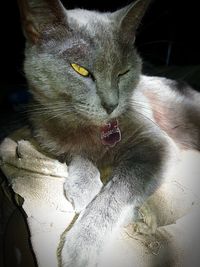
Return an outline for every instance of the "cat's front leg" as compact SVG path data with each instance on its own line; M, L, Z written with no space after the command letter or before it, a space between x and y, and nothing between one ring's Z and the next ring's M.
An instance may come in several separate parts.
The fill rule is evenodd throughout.
M102 187L102 183L100 179L100 174L96 166L89 160L80 156L74 156L71 161L68 167L68 171L69 175L65 182L64 187L65 193L67 198L72 204L73 205L76 212L79 213L91 202L94 197L98 194Z
M132 157L127 156L121 164L115 170L111 179L108 183L86 208L82 213L69 232L66 233L64 244L61 255L63 267L94 267L98 263L98 259L105 245L112 236L113 230L118 226L126 212L130 211L129 206L136 207L140 201L151 194L158 186L162 171L163 158L162 151L149 149L141 151L140 155L136 155Z

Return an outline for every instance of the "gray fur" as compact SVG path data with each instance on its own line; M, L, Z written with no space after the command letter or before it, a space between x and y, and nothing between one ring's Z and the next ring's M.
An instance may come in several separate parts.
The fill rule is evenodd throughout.
M68 169L70 179L67 179L64 186L68 200L72 203L77 214L78 213L79 213L86 208L86 207L100 191L103 185L100 179L100 175L99 171L94 165L93 163L86 158L83 158L79 156L76 156L71 160L70 165ZM77 188L77 184L78 186L78 191Z
M67 196L74 205L77 212L81 212L77 221L66 235L62 251L62 267L92 267L96 265L99 256L105 244L118 224L127 207L132 207L134 215L136 207L158 187L161 181L168 151L166 139L161 130L151 120L149 116L144 116L141 108L134 104L141 79L141 60L133 46L137 27L149 3L149 0L139 0L125 8L113 13L102 13L78 9L66 11L58 0L24 1L20 2L24 30L27 40L24 69L34 101L31 117L35 137L44 149L59 157L64 155L69 165L69 176L72 180L67 180L65 186ZM117 118L123 139L113 147L104 146L100 139L100 128L112 120ZM92 75L88 77L82 77L71 68L71 63L79 64L90 71ZM107 167L111 168L109 181L103 185L100 180L99 171Z

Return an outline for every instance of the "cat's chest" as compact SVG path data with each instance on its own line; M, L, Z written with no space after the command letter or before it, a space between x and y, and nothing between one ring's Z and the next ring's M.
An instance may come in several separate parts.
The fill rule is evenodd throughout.
M58 124L56 128L55 125L43 123L42 127L38 128L37 137L44 148L51 152L57 156L64 155L70 156L75 155L81 155L90 159L95 162L112 162L115 158L115 156L124 153L123 151L126 151L126 146L128 150L133 142L136 136L135 132L139 133L138 129L138 125L134 121L130 120L119 120L119 128L121 136L121 139L115 144L113 146L105 145L101 138L101 130L98 128L93 126L87 127L80 127L73 129L66 127L60 127Z
M58 125L56 127L49 124L44 123L41 127L37 128L36 133L37 138L44 149L51 152L56 156L66 155L67 158L73 155L81 155L90 158L95 161L97 161L105 155L110 148L102 144L100 132L97 128L93 127L77 127L76 129L72 129L68 127L62 127Z
M69 137L65 140L66 144L66 153L71 154L76 154L88 157L95 161L97 161L103 157L109 150L109 147L102 144L101 139L100 133L98 130L94 129L79 129L70 137Z
M92 127L78 129L71 134L65 136L63 140L63 144L66 148L66 152L68 153L84 155L90 158L94 158L96 161L105 159L109 158L109 162L113 158L115 154L119 152L123 147L127 145L127 140L131 139L133 135L135 127L134 123L130 121L128 125L120 124L119 128L120 134L120 138L117 138L116 142L109 144L105 144L105 140L102 140L102 133L100 128ZM113 133L113 135L117 133Z

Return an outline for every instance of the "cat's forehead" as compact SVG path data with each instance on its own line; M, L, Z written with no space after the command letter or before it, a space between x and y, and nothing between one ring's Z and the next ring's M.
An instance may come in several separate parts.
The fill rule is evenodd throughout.
M88 29L88 30L91 29L91 31L94 27L94 25L98 27L99 24L99 26L104 24L105 25L109 26L110 22L111 22L110 18L110 14L112 13L103 13L95 11L91 11L82 9L75 9L71 10L68 10L67 13L68 23L72 25L75 23L76 24L80 27L84 27Z
M117 42L114 41L116 38L114 37L116 34L115 28L109 15L111 13L102 13L98 12L79 9L75 9L75 10L68 11L68 20L69 26L71 26L74 31L74 35L78 37L80 37L80 41L86 44L86 43L90 45L97 46L95 45L106 46L110 44L110 45L116 43L117 46Z
M120 46L119 39L115 26L109 16L109 13L102 13L91 11L78 9L74 10L68 11L68 21L69 25L72 29L72 34L70 38L66 37L65 41L62 48L63 50L68 51L76 57L78 55L87 57L89 61L91 56L93 61L95 56L96 59L104 58L104 61L108 61L110 60L114 61L119 55Z

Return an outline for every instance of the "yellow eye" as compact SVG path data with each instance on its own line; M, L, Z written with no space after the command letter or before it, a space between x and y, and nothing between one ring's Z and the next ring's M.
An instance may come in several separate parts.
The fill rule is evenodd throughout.
M73 63L72 65L71 63L72 68L79 74L85 77L88 77L90 75L89 71L82 67L77 64Z

